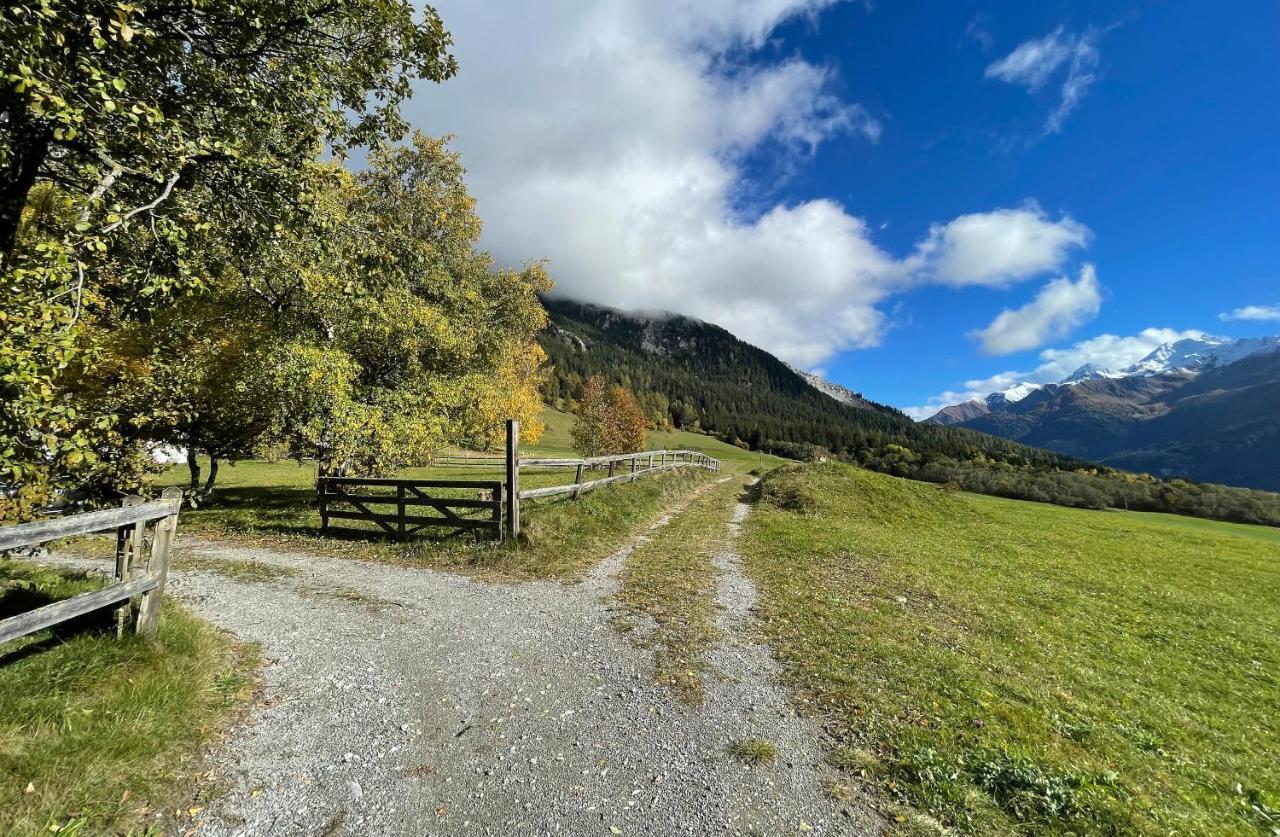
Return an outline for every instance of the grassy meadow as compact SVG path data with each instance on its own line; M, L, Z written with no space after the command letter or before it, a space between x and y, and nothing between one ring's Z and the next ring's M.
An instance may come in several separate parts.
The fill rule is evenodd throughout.
M161 813L173 815L177 807L189 813L195 791L189 780L193 759L203 745L213 740L251 693L258 654L166 600L156 644L132 636L116 639L112 611L101 611L0 646L0 832L7 835L140 833ZM0 618L99 587L100 581L11 560L0 562Z
M831 761L920 813L962 833L1255 834L1280 830L1280 546L1276 530L1150 514L1085 511L962 493L835 464L783 468L767 476L741 542L748 570L760 587L763 628L808 709L827 717L840 744Z
M495 545L460 536L445 540L428 535L402 543L384 539L370 523L368 536L319 538L319 514L314 504L315 463L245 461L221 466L214 502L202 508L184 508L181 519L182 531L324 551L329 554L458 570L496 578L575 577L657 515L676 498L711 476L705 470L691 469L587 493L576 501L563 497L523 502L521 542ZM740 474L757 467L771 467L784 461L772 456L742 450L712 437L681 431L650 433L647 448L694 449L721 460L725 471ZM573 416L549 408L544 411L546 430L536 444L521 446L523 456L576 457L569 437ZM398 476L443 479L502 479L502 468L436 466L403 470ZM571 483L575 472L569 468L521 469L521 487L530 488ZM175 465L155 479L154 486L185 485L189 477L186 465Z

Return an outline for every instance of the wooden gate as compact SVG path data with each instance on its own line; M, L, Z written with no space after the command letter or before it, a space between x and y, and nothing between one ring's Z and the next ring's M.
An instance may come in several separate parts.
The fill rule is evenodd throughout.
M500 540L502 536L503 482L496 480L433 480L347 477L321 477L316 481L322 532L327 533L332 529L331 520L365 521L375 524L385 533L397 538L405 538L427 527L451 528L457 531L487 532ZM443 496L440 491L470 491L471 496ZM439 512L433 515L421 514L427 510Z

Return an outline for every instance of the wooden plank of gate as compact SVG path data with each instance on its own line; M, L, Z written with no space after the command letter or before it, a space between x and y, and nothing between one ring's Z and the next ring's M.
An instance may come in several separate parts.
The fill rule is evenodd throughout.
M174 512L157 523L147 569L148 576L156 582L156 587L142 595L137 617L136 632L145 637L154 637L158 631L163 596L167 580L170 552L176 533L178 521L178 511L176 507ZM163 496L176 502L180 506L182 493L180 489L168 488L163 491Z
M359 509L366 516L362 518L354 513L339 513L331 510L328 515L332 518L349 519L366 519L377 524L381 528L390 534L397 535L397 529L393 524L395 520L395 516L380 515L374 512L363 503L347 493L341 486L337 486L337 496L342 500Z
M142 561L141 555L145 538L145 519L118 530L115 569L115 582L121 583L129 580L132 574L132 567L136 564L141 565ZM117 638L124 636L131 614L131 604L127 599L115 612ZM143 498L137 495L128 495L123 499L122 507L131 507L143 504Z

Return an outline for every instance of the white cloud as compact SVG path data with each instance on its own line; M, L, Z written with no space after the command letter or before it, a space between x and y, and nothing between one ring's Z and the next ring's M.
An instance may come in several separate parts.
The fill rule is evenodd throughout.
M968 285L999 286L1061 267L1072 249L1086 246L1091 235L1087 227L1066 216L1054 221L1033 203L1023 207L961 216L944 225L935 225L917 251L930 265L926 269L936 280L957 286Z
M837 0L606 0L590 4L567 0L542 3L441 1L436 4L456 41L460 75L441 86L423 85L406 111L413 125L436 134L454 133L486 226L483 243L505 265L545 256L562 295L623 308L675 311L715 322L801 366L812 366L845 349L877 345L887 326L880 305L912 282L941 277L959 284L998 284L1057 268L1073 246L1083 246L1087 230L1069 219L1054 221L1033 208L969 216L935 230L940 239L901 259L879 248L867 223L834 201L821 199L741 211L752 191L744 173L745 157L764 146L784 159L803 160L825 141L875 142L883 128L865 109L838 96L832 69L763 49L780 23L817 15ZM979 241L964 228L981 226L983 217L995 228L1022 228ZM995 240L1001 246L990 258L974 249Z
M1070 44L1064 41L1064 29L1060 27L1043 38L1030 40L1019 45L1008 55L988 65L984 76L1027 87L1031 91L1039 89L1060 66L1070 58L1072 51Z
M1109 369L1122 369L1139 361L1163 343L1192 338L1201 339L1207 335L1199 330L1178 330L1167 328L1147 328L1135 335L1125 336L1105 334L1082 341L1065 348L1050 348L1039 352L1040 365L1030 371L1005 371L987 378L966 380L960 390L949 390L933 396L923 405L904 408L904 412L916 419L928 418L944 407L978 399L1021 383L1049 383L1061 381L1086 363Z
M1024 87L1030 92L1036 92L1065 65L1066 71L1060 90L1060 101L1047 118L1044 128L1045 133L1058 133L1069 114L1075 110L1097 78L1095 71L1101 58L1096 44L1102 32L1092 28L1079 35L1068 34L1062 26L1045 36L1024 42L1003 58L992 63L985 69L985 76Z
M979 341L983 352L989 355L1004 355L1035 348L1047 342L1064 337L1076 328L1096 316L1101 307L1101 290L1093 265L1085 264L1075 282L1066 277L1057 278L1046 284L1032 301L1018 309L1005 309L986 327L969 334Z
M1219 314L1219 319L1223 321L1280 321L1280 306L1267 306L1249 305Z
M769 144L783 156L804 157L834 138L874 143L883 128L864 108L836 96L831 69L793 57L762 63L758 52L781 22L819 13L835 0L704 0L611 0L586 5L568 0L543 4L446 0L436 4L456 40L459 76L441 86L423 86L407 110L412 123L434 133L454 133L486 226L483 242L505 264L546 256L560 294L624 308L671 310L712 321L799 364L817 363L838 351L877 343L886 323L876 305L901 285L906 268L875 245L866 224L830 200L766 207L751 218L740 215L745 154Z

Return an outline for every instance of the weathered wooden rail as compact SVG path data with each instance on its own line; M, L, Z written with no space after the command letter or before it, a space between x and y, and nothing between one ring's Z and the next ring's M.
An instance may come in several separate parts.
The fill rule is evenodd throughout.
M322 532L329 533L332 520L352 520L374 523L384 532L396 538L404 538L428 527L452 528L456 531L487 531L501 538L504 485L500 480L433 480L345 477L320 477L316 483ZM428 493L442 489L475 491L475 495L467 498ZM368 489L393 488L395 493L375 493ZM488 513L480 517L462 516L477 510ZM374 507L394 506L394 510L380 511ZM421 510L432 510L440 514L424 515Z
M116 611L117 633L123 636L136 599L136 632L145 636L154 636L158 629L161 605L181 502L181 490L172 488L165 490L160 500L145 502L139 497L127 497L121 507L0 528L0 552L39 545L50 541L115 529L117 537L114 583L104 588L43 606L0 621L0 643L36 632L115 604L126 603ZM146 526L153 521L156 525L148 548Z
M573 467L576 471L574 483L519 491L520 500L570 494L576 497L585 491L620 482L631 482L645 476L686 467L699 467L714 471L719 471L719 461L695 451L685 450L656 450L623 455L580 459L546 459L532 458L519 460L521 467ZM586 470L608 469L605 477L583 481Z
M331 520L350 520L376 524L382 532L398 539L407 537L427 527L491 533L498 538L519 536L521 500L568 495L578 498L584 492L612 484L635 481L645 476L690 467L719 471L720 461L694 450L659 450L586 458L519 457L519 422L508 421L505 457L449 455L436 458L432 464L445 467L467 466L503 469L502 480L433 480L349 477L321 477L316 481L322 533L332 530ZM575 481L562 485L520 490L521 468L575 468ZM440 490L475 492L471 497L440 495ZM604 476L589 480L590 471L608 471ZM440 512L431 516L414 513L424 509ZM377 507L395 506L384 511Z
M519 439L519 423L511 420L507 421L506 467L506 533L511 537L517 537L520 531L520 504L521 500L567 495L579 498L583 492L620 482L633 482L644 476L687 467L698 467L713 471L720 470L720 461L693 450L657 450L588 458L520 458L518 453ZM520 467L571 467L575 469L575 481L569 484L525 490L519 488ZM607 476L584 481L585 471L607 468ZM620 465L624 466L621 474L617 473Z

